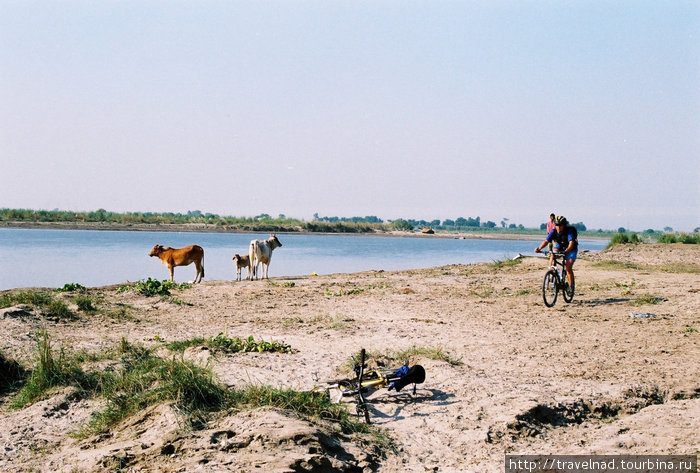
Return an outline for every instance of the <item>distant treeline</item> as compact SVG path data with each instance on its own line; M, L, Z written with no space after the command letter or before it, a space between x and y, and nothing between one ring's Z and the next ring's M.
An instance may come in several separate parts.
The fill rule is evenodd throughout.
M112 212L101 209L89 212L79 212L55 210L9 209L3 207L0 211L0 222L6 222L80 224L101 224L121 226L156 225L196 225L213 226L223 230L267 232L298 232L363 233L387 230L391 225L379 224L375 225L363 222L337 222L333 223L317 221L308 222L296 219L288 218L283 215L274 218L266 214L262 214L255 217L235 217L206 213L196 210L183 213L128 212L124 213Z
M355 217L333 217L314 215L312 221L289 218L282 214L274 218L268 214L261 214L254 217L238 217L226 216L194 210L186 213L127 212L123 213L108 211L104 209L87 212L78 212L57 210L40 210L0 208L0 224L13 222L45 224L92 224L122 226L156 225L199 225L223 231L280 232L360 233L388 232L393 230L408 231L419 231L425 228L447 232L479 232L513 234L538 234L546 229L546 224L542 223L539 228L527 228L520 224L516 224L505 218L499 222L489 221L482 222L480 217L459 217L455 219L432 220L400 219L385 221L375 216ZM584 232L589 235L611 236L617 233L626 233L627 229L607 230L590 230L581 222L571 224L578 229L580 234ZM668 227L661 231L648 229L643 233L658 237L673 230Z
M84 223L126 225L203 225L221 227L225 229L248 231L276 231L343 232L348 233L387 231L395 230L410 231L426 228L449 231L497 230L502 229L521 231L528 231L523 225L516 225L505 219L500 222L500 226L493 221L481 222L480 217L460 217L455 219L435 220L398 219L385 222L376 216L354 217L320 216L316 213L311 221L288 218L282 214L275 218L267 214L261 214L254 217L234 217L202 212L198 210L182 213L128 212L124 213L112 212L103 209L87 212L79 212L54 210L8 209L3 207L0 211L0 222L69 223Z

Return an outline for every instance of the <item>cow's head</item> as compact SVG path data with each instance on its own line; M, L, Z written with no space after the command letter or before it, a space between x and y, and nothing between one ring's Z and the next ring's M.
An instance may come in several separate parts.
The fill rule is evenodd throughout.
M149 256L158 256L164 249L162 245L155 245L152 249L149 254Z
M277 239L276 235L272 234L271 234L269 239L268 240L270 243L271 248L275 248L280 247L282 246L281 242Z

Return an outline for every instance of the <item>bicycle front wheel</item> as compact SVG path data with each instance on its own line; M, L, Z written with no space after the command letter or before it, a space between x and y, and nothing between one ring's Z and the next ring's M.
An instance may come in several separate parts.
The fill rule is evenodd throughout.
M543 282L542 290L543 298L544 302L547 307L552 307L555 305L558 295L558 290L559 286L558 281L558 275L555 270L550 270L545 274Z
M571 303L574 297L574 291L575 287L574 285L570 285L569 286L568 281L565 276L565 280L563 282L563 287L562 292L564 299L567 303Z

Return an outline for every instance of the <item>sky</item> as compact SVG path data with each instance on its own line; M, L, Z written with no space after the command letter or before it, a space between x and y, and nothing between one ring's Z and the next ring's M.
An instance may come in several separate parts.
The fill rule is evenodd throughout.
M4 0L0 5L0 207L89 211L101 208L117 212L186 212L193 209L229 216L250 217L264 213L309 220L315 215L443 220L461 217L538 226L553 212L593 229L674 229L688 232L700 226L700 2L694 0L422 1L403 0L235 1L26 1Z

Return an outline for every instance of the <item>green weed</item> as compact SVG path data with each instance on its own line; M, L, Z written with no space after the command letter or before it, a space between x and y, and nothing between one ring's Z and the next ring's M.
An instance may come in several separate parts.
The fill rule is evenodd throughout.
M172 342L166 344L167 348L172 351L183 351L187 348L194 346L207 346L215 351L220 351L228 353L249 352L255 352L292 353L293 349L288 345L283 344L273 341L268 342L260 340L256 341L252 335L245 339L234 337L232 338L223 333L219 333L218 336L206 338L196 337L188 340Z
M658 304L666 300L662 297L652 295L652 294L647 293L643 295L636 298L633 302L634 305L648 305L646 304L654 305Z
M54 291L60 293L64 292L68 292L85 291L86 287L78 283L67 283L61 288L59 288Z
M121 293L132 290L140 294L148 297L155 296L170 296L173 289L178 290L190 289L192 285L188 283L177 283L166 280L159 280L150 278L138 281L132 285L123 285L118 288L117 293Z

